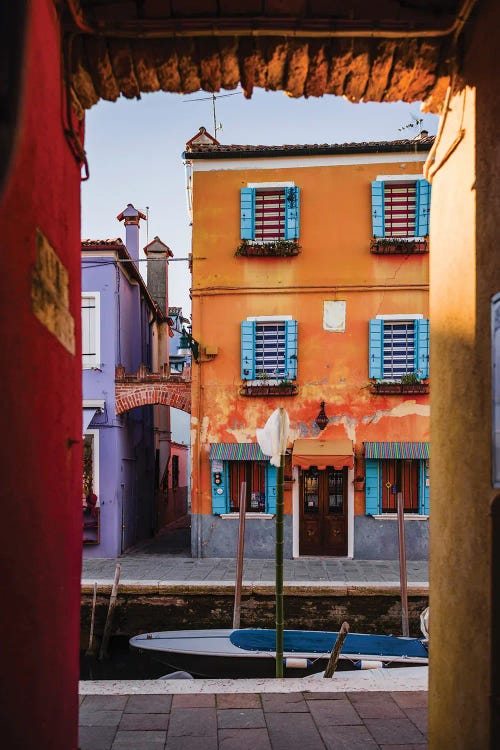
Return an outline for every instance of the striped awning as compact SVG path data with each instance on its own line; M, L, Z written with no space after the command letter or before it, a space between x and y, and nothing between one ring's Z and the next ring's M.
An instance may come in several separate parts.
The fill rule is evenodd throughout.
M430 453L430 444L427 442L365 442L365 459L429 459Z
M210 446L209 460L241 460L264 461L269 460L269 456L264 455L257 443L215 443Z

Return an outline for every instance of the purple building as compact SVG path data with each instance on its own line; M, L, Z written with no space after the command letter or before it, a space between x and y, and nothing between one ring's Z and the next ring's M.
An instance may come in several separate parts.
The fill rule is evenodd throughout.
M127 373L136 373L141 363L151 369L158 369L158 343L161 325L167 325L167 317L150 294L138 269L139 249L139 222L146 217L130 204L118 217L126 226L126 246L119 240L82 240L82 344L83 366L83 432L84 440L83 525L84 557L113 557L156 532L158 520L155 504L155 489L160 469L157 465L154 432L154 406L142 406L117 416L115 408L115 367L121 364Z

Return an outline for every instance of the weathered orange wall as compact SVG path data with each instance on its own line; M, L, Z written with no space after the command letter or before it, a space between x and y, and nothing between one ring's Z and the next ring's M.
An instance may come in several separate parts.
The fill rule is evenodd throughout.
M369 252L371 235L371 181L381 174L419 174L424 160L410 163L404 153L399 162L281 169L277 158L273 169L244 170L225 170L222 162L220 171L194 172L193 269L193 336L203 345L217 345L219 353L215 359L193 367L193 512L211 513L210 469L207 455L211 442L255 442L255 428L263 425L273 409L282 404L288 411L291 423L291 439L318 436L314 422L323 399L331 422L321 435L324 439L349 436L359 447L363 440L429 440L428 396L375 396L368 389L368 320L378 314L419 313L428 318L428 256L376 256ZM240 322L248 316L284 314L298 320L298 396L285 398L240 398ZM292 181L301 188L300 256L289 258L257 258L233 257L240 240L239 190L248 183ZM333 333L323 330L323 301L346 300L346 333ZM356 513L364 513L364 494L356 493ZM291 495L287 493L285 511L291 513ZM201 450L197 458L197 440Z
M2 699L0 703L1 742L7 748L69 750L77 748L81 553L81 436L80 259L80 171L64 138L61 113L62 106L60 33L55 4L49 0L28 3L28 34L25 58L25 87L18 129L18 141L9 178L0 199L1 274L0 319L2 350L1 467L3 508L0 541L2 563L0 609ZM36 232L39 227L69 273L69 313L75 322L75 352L71 354L31 312L31 291L37 254Z

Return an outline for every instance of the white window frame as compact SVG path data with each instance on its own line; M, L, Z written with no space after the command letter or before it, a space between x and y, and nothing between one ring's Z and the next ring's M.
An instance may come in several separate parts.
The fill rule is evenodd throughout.
M90 369L99 368L101 364L100 333L100 292L81 292L81 300L88 299L94 299L95 303L95 353L92 357L83 353L83 330L82 333L82 369L86 370ZM87 356L87 361L83 361L83 356Z
M391 322L396 322L405 323L417 320L418 319L423 319L423 314L388 314L386 315L377 315L376 318L384 321ZM382 382L396 382L399 378L387 376L382 378ZM416 341L414 347L416 352ZM382 345L385 343L382 341Z
M424 179L424 175L421 173L418 174L402 175L393 174L389 175L377 175L376 180L385 182L410 182L415 183L419 180ZM426 239L420 236L404 237L396 237L388 237L385 239L393 239L403 243L406 242L412 242ZM385 222L385 215L384 220Z
M250 316L245 319L249 322L254 322L258 323L269 322L284 322L293 320L293 315L272 315L270 316ZM282 382L282 378L270 378L265 381L265 385L277 385ZM263 381L259 379L245 381L247 385L256 386L262 385Z
M93 464L93 488L97 498L96 507L100 507L100 493L99 478L100 474L99 465L99 443L100 435L98 429L87 429L83 434L83 436L92 436L93 440L92 444L93 450L93 454L92 458Z

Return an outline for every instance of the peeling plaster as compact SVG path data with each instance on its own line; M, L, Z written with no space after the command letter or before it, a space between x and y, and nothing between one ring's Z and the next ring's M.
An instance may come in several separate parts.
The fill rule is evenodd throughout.
M375 424L380 421L383 417L404 417L413 415L430 418L430 406L427 404L417 404L415 400L407 400L390 410L382 410L374 412L372 415L365 415L362 419L363 424Z
M209 421L210 421L208 416L204 416L201 423L200 432L200 444L204 444L207 440L207 436L209 425Z

